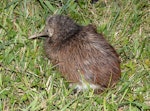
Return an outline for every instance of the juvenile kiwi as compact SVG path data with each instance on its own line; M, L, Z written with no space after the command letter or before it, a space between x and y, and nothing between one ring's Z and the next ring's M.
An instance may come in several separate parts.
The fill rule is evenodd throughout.
M74 22L70 17L63 15L53 15L55 16L48 17L46 21L46 25L44 31L38 34L29 37L29 39L34 39L42 37L45 37L44 45L44 49L46 56L51 60L52 64L57 66L57 68L65 79L70 83L70 87L74 87L77 91L83 91L89 88L93 89L95 93L99 93L101 92L106 88L114 86L120 78L121 76L120 64L120 60L118 55L114 48L109 44L103 36L103 35L97 32L95 27L91 25L83 26L80 25Z

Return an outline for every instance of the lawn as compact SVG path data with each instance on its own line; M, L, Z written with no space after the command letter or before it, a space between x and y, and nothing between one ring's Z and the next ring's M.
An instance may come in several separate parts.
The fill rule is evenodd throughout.
M150 111L150 0L100 0L92 5L89 0L79 0L76 2L73 0L1 0L0 7L0 111ZM68 89L68 83L55 68L45 56L43 52L43 41L39 40L28 40L29 36L42 31L45 25L45 20L48 16L54 14L64 14L69 16L75 20L79 24L83 25L92 24L96 26L99 33L103 33L105 37L115 48L120 56L121 62L122 77L118 84L114 88L108 89L99 95L93 94L93 91L87 91L77 94L72 94L72 89Z

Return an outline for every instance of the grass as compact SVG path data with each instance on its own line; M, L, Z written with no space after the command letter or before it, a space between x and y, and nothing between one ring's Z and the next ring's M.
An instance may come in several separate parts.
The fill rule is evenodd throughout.
M53 0L50 1L46 0L2 0L0 4L0 111L66 111L146 111L150 110L150 24L150 2L147 0L120 0L114 1L100 0L94 4L90 4L90 0L78 0L78 4L72 0L61 0L57 1ZM103 33L108 41L113 45L119 54L121 59L122 78L118 84L113 89L109 89L100 95L95 95L90 91L85 92L82 94L78 94L72 95L71 93L72 89L68 89L68 82L62 78L60 73L53 68L53 66L43 53L42 42L38 40L32 41L28 40L28 36L41 31L44 27L46 17L53 14L63 14L71 16L78 23L83 25L92 24L96 25L99 33Z

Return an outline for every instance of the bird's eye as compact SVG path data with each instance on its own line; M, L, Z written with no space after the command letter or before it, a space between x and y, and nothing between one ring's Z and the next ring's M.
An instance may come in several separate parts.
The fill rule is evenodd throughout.
M48 30L45 31L48 33Z

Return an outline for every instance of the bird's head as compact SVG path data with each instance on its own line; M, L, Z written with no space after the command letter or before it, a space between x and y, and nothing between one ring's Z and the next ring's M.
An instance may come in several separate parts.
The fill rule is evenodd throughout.
M41 37L45 37L50 38L48 39L54 42L62 41L67 39L73 36L77 33L78 33L81 28L81 26L80 26L73 21L72 19L67 16L61 15L53 15L55 16L51 16L47 18L45 27L43 32L41 32L41 33L30 36L29 39L33 39Z

